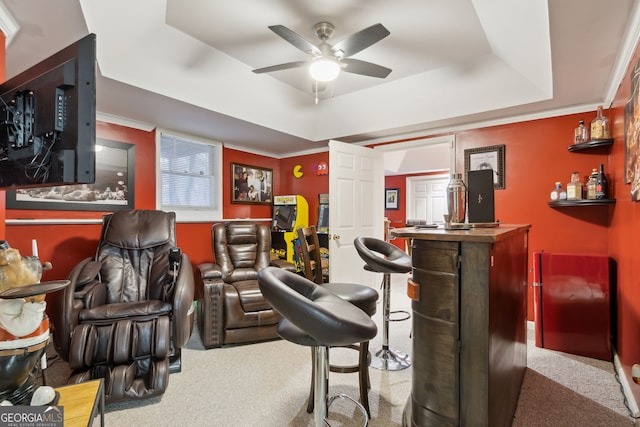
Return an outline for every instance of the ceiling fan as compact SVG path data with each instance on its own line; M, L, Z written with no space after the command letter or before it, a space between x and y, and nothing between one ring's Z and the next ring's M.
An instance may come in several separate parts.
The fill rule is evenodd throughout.
M386 78L392 70L386 67L369 62L356 59L350 57L378 42L391 33L380 23L371 26L349 36L333 45L326 42L332 35L334 31L334 25L327 22L321 22L314 25L313 29L320 42L316 45L281 24L267 27L295 47L312 56L311 60L290 62L252 70L257 74L309 66L314 81L326 82L335 79L340 71L378 78ZM330 70L326 75L314 74L314 71Z

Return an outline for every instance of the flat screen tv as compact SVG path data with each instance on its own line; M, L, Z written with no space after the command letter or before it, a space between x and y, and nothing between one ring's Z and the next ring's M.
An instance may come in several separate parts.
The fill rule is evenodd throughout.
M96 48L96 34L90 34L81 39L0 85L0 188L22 188L84 183L94 183L95 177L96 108L95 104Z

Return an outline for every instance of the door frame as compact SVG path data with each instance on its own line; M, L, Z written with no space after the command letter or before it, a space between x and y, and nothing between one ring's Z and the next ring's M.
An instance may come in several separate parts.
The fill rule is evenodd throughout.
M385 152L402 151L417 148L422 148L431 145L441 144L445 143L449 145L449 174L456 173L456 138L454 134L445 135L430 137L426 137L409 141L379 145L372 148ZM405 180L405 187L404 191L407 195L405 208L409 211L409 203L410 203L407 191L407 183ZM417 171L405 172L408 173L423 173L434 172L431 170L425 170L423 171ZM368 141L367 144L371 144L376 143L375 141ZM377 143L384 142L380 140Z

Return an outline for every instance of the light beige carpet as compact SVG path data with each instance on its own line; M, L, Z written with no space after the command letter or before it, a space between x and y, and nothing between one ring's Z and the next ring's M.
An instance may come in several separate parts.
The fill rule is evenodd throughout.
M196 329L183 354L183 372L171 375L168 389L162 397L146 401L126 402L108 406L105 421L106 426L228 426L301 427L313 425L313 415L306 412L306 401L310 384L310 350L281 340L204 351ZM611 363L535 348L530 328L528 347L528 365L513 426L551 426L610 427L635 425L627 409ZM372 387L369 395L372 418L369 425L373 427L389 427L402 425L402 413L411 389L411 368L401 371L389 372L370 369ZM362 426L362 417L349 401L336 400L328 415L333 426ZM390 341L391 347L410 353L410 321L391 322ZM358 397L357 374L332 374L330 378L330 394L341 392ZM392 309L411 309L405 293L406 277L396 275L393 280ZM343 350L330 352L333 361L355 360L356 352ZM381 346L381 332L371 344L372 352ZM63 362L56 362L49 368L53 371L65 370ZM380 307L374 319L380 325L382 311ZM100 425L97 418L93 426Z

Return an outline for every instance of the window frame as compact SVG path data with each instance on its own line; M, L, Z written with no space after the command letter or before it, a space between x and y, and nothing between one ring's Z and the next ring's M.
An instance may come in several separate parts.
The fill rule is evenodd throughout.
M203 222L220 221L223 217L223 163L222 159L223 155L223 144L217 141L209 140L191 135L169 130L161 129L156 130L156 208L160 210L171 211L176 212L176 218L178 222ZM214 146L218 153L214 161L214 181L217 188L215 194L212 198L214 204L218 208L212 209L194 209L171 207L164 207L162 204L162 180L161 157L161 144L163 135L182 139L197 143Z

